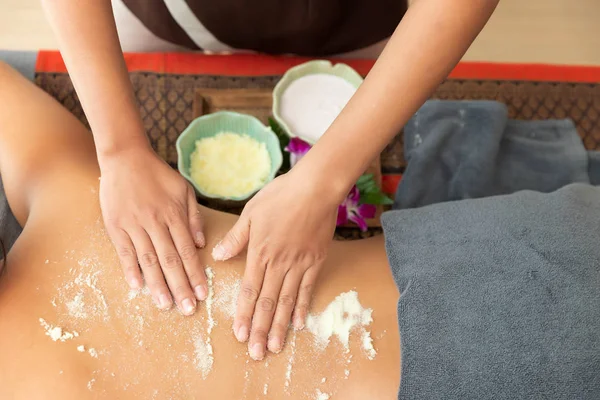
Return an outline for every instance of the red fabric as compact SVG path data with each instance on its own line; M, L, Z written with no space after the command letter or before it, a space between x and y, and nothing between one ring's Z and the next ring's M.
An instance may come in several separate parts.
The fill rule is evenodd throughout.
M397 190L398 185L402 179L402 174L384 174L382 177L382 191L386 194L390 195L393 198Z
M130 71L145 71L158 73L241 76L281 75L291 67L310 60L309 58L284 56L271 56L251 54L221 55L206 55L198 53L125 53L126 65ZM484 80L516 80L596 83L600 82L600 66L569 66L534 64L518 64L467 62L462 62L450 73L450 78ZM36 72L63 73L67 71L59 51L41 51L37 57ZM363 75L367 74L374 64L373 60L332 59L332 61L346 63Z

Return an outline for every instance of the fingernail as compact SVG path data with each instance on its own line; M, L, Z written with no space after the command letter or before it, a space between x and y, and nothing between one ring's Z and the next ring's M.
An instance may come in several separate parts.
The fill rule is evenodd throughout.
M197 232L195 236L195 242L197 247L202 248L205 246L205 238L202 232Z
M141 289L141 281L136 277L131 277L128 282L129 282L130 288L134 290L138 290Z
M294 318L294 323L293 323L295 331L296 330L302 330L304 327L304 322L302 318L298 316Z
M270 351L277 354L278 353L281 351L281 342L278 338L274 337L270 337L268 343L268 347L269 351Z
M264 357L264 350L263 346L259 343L255 343L249 350L250 356L253 360L258 361L262 360Z
M191 315L193 314L195 310L195 305L193 301L192 303L192 299L187 298L183 300L181 304L184 315Z
M199 301L203 301L206 300L207 296L207 291L205 287L201 285L197 285L194 290L196 297Z
M241 326L240 328L239 326L237 333L236 332L236 337L239 342L246 342L248 339L248 333L249 335L248 328L245 326Z
M163 294L159 296L159 307L164 310L166 310L170 308L171 306L171 301L168 295L164 294Z
M230 258L231 258L231 256L224 246L219 242L213 249L212 254L213 259L216 261L225 261Z

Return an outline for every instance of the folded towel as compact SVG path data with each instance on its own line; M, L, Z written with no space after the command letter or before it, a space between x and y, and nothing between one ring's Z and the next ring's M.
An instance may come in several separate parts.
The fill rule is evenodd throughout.
M6 251L10 249L15 242L22 231L22 229L11 210L6 197L2 180L0 177L0 239L2 242ZM5 255L0 255L1 259ZM2 268L1 264L0 268Z
M20 234L22 230L11 211L7 201L2 182L0 177L0 237L7 251L10 249ZM25 51L4 51L0 50L0 60L13 67L27 78L33 81L35 73L35 65L37 57L37 52Z
M404 132L405 154L408 164L396 196L395 208L412 208L439 202L506 194L526 189L544 192L552 192L570 183L580 182L600 184L600 158L595 151L587 153L571 120L534 121L521 121L509 120L506 105L497 102L487 101L433 101L426 103L405 126Z
M402 348L402 371L399 398L404 400L567 399L600 399L600 188L575 183L551 194L525 191L510 195L443 203L415 209L390 211L382 216L389 262L401 295L398 305L398 314ZM448 174L456 179L444 186L446 192L458 197L464 193L476 196L486 193L461 178L469 175L481 185L487 184L474 170ZM577 153L556 147L572 162L571 168L556 169L558 185L566 180L585 180L585 176L574 164L583 164ZM425 182L417 188L428 202L443 197L437 189L425 187ZM437 169L434 182L444 185L441 163L430 162ZM504 189L496 175L482 168L483 174ZM547 189L551 183L530 182L537 189ZM489 126L499 123L490 119L481 126ZM478 151L463 156L478 157ZM524 165L537 165L531 161L523 161ZM461 161L445 160L462 166ZM494 163L478 162L489 166Z
M12 51L0 50L0 60L6 63L11 66L22 74L22 75L31 80L33 80L35 75L35 66L37 58L37 52L31 51Z

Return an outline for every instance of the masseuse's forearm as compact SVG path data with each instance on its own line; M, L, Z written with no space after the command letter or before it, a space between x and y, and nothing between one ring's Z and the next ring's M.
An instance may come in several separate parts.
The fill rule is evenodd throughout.
M336 201L343 199L352 185L385 146L424 102L458 62L492 14L499 0L417 0L411 6L388 43L385 49L357 92L336 120L315 146L301 161L298 167L312 177L326 176L326 185L335 193Z
M61 52L93 132L99 159L102 164L102 157L133 146L148 145L119 43L110 0L42 0L45 10L59 42Z

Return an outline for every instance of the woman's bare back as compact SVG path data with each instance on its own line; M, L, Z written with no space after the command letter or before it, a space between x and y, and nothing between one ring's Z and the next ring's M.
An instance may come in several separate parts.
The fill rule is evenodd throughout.
M325 348L320 347L309 329L289 333L284 350L258 363L250 359L245 344L237 343L231 331L232 315L244 263L243 257L224 263L213 263L208 250L200 250L201 257L213 274L211 300L200 304L193 317L184 317L177 310L159 311L146 293L131 293L124 280L117 257L104 231L98 200L98 171L90 135L65 110L4 66L0 66L1 103L11 97L11 104L0 115L0 168L13 210L24 227L23 233L9 254L7 271L0 279L0 354L0 398L133 398L273 399L282 398L317 399L320 393L336 398L395 398L400 376L400 345L396 314L397 291L388 268L382 237L356 242L333 243L313 300L313 313L322 312L339 294L355 291L362 306L372 309L373 321L351 331L348 351L335 336ZM235 216L202 209L206 222L207 249L211 249L235 222ZM365 331L369 333L377 353L371 361L365 349ZM44 168L36 163L45 163L52 168Z

